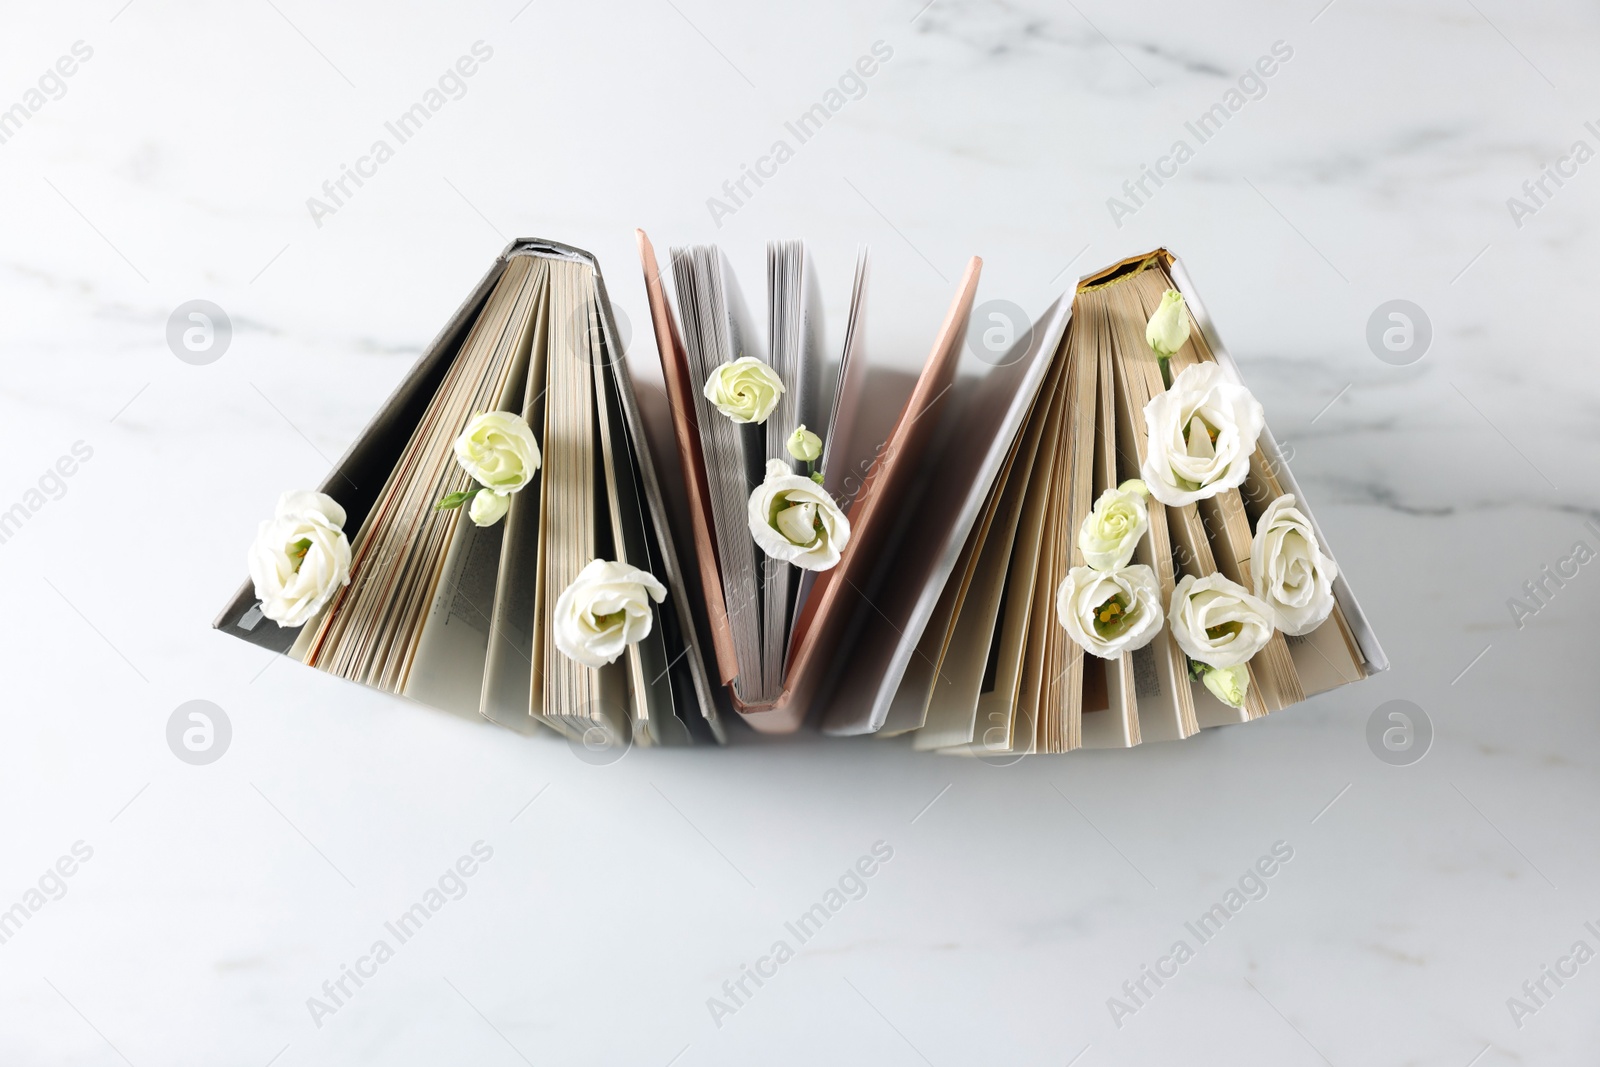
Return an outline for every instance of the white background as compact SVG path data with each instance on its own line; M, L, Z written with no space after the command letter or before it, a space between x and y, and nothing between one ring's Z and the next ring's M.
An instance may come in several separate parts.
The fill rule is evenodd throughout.
M0 909L11 906L80 839L94 855L0 950L0 1061L9 1064L965 1064L1580 1064L1600 1037L1600 961L1587 964L1518 1028L1506 1001L1600 922L1595 644L1600 564L1588 564L1519 629L1506 601L1594 532L1599 446L1592 246L1600 163L1589 163L1517 227L1505 201L1589 131L1600 26L1588 5L1475 0L1177 4L836 0L784 7L691 0L338 5L100 0L9 9L0 43L0 108L12 106L80 39L94 55L0 150L0 510L18 501L79 440L94 454L0 550L6 692L0 703ZM1000 767L912 753L905 742L737 738L730 749L632 753L609 767L584 764L561 741L462 722L278 660L208 628L243 576L245 547L281 489L315 485L511 236L553 237L596 252L621 313L646 322L633 227L666 245L717 240L755 280L766 239L803 236L816 249L837 328L857 243L874 249L870 352L879 366L918 366L968 255L985 257L981 294L1040 311L1082 272L1164 243L1182 255L1294 466L1395 668L1252 725L1124 752L1086 752ZM1119 1029L1106 1005L1279 840L1295 854L1253 901ZM720 1029L706 1005L880 839L894 859ZM480 839L494 858L320 1028L306 1003ZM1294 57L1120 229L1106 204L1280 39ZM893 59L719 229L706 205L878 40ZM479 39L494 57L320 227L305 205ZM1420 363L1391 367L1367 349L1367 316L1394 297L1425 308L1435 339ZM185 365L165 345L168 314L197 297L225 307L235 335L217 363ZM1437 735L1421 763L1390 767L1368 749L1367 719L1393 698L1418 704ZM234 736L220 761L195 768L168 750L167 718L191 698L225 708ZM635 328L632 357L643 379L657 360L649 332Z

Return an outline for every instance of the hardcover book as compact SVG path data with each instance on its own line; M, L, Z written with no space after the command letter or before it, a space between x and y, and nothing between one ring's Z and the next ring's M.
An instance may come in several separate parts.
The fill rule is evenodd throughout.
M349 527L348 579L308 621L289 627L265 618L256 588L247 582L215 621L216 628L332 674L440 708L530 731L537 722L589 744L674 745L724 737L713 692L696 640L685 586L603 278L593 255L558 242L523 238L508 246L320 487ZM653 575L666 591L647 633L609 663L595 667L562 653L551 617L558 598L596 558ZM446 504L478 491L452 452L452 441L474 417L498 411L531 428L534 471L485 525Z
M1324 536L1264 418L1233 462L1236 485L1206 487L1182 479L1146 492L1165 448L1156 401L1201 383L1259 413L1178 259L1160 248L1088 276L1046 315L1027 349L1010 357L985 385L999 394L968 409L973 432L991 443L976 476L948 486L955 503L926 510L956 516L931 554L936 572L872 657L858 657L846 695L830 708L826 728L835 733L914 731L917 749L971 755L1051 753L1186 738L1207 727L1253 720L1387 668L1387 661L1343 573L1336 573ZM1220 459L1235 429L1204 400L1185 414L1178 441L1186 458ZM1137 500L1125 558L1110 564L1089 558L1100 501ZM1148 576L1150 624L1138 646L1117 650L1117 625L1139 604L1102 581L1131 567ZM1101 602L1083 641L1067 623L1072 588L1096 583L1113 593ZM1217 598L1238 610L1196 630L1184 614L1195 589L1196 604L1216 610ZM1165 356L1151 342L1166 305L1182 342ZM1224 647L1248 636L1253 646L1239 664L1225 663ZM1229 686L1202 681L1219 664L1231 670ZM1310 602L1325 593L1319 619Z

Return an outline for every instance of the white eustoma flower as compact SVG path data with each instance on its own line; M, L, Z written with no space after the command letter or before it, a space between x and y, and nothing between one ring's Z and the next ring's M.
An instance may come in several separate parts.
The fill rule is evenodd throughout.
M491 526L504 517L509 509L510 495L496 492L486 489L481 489L472 496L469 508L469 517L477 526L484 527Z
M1248 475L1250 460L1264 426L1264 410L1247 388L1227 380L1220 365L1209 361L1188 366L1167 390L1151 398L1143 411L1148 436L1147 453L1141 472L1150 493L1167 506L1181 506L1239 486Z
M1256 596L1271 606L1278 629L1289 635L1302 635L1312 632L1327 619L1334 606L1332 584L1338 572L1335 562L1323 553L1309 519L1298 509L1294 495L1285 494L1272 502L1258 521L1252 547L1251 574Z
M1217 572L1204 578L1187 575L1176 585L1168 613L1168 620L1178 644L1190 658L1215 668L1233 667L1246 663L1267 644L1273 632L1272 609L1241 586Z
M520 414L504 411L491 411L475 415L454 442L454 451L458 464L476 481L487 489L502 494L514 493L527 485L541 465L540 451L530 428Z
M1102 493L1079 529L1078 543L1088 566L1097 570L1112 570L1128 564L1140 539L1149 528L1149 515L1146 500L1147 490L1142 480L1132 479Z
M770 460L767 465L766 478L752 493L748 505L748 524L753 538L769 557L789 562L802 569L818 571L830 569L837 564L851 536L849 521L828 492L809 478L793 474L782 460Z
M1081 566L1072 568L1057 589L1056 604L1058 620L1074 641L1090 654L1108 659L1142 648L1151 642L1160 630L1162 619L1159 586L1154 572L1146 565L1132 565L1106 571Z
M551 620L557 649L571 659L590 667L602 667L615 661L630 646L648 636L654 623L651 602L661 603L667 594L664 585L648 572L622 563L596 559L587 564L557 599Z
M754 357L746 356L714 368L704 385L703 394L721 413L736 423L764 423L771 414L785 390L784 384L772 368Z
M322 609L339 587L349 583L352 550L342 528L346 518L345 510L331 497L316 491L292 491L281 494L273 518L262 522L248 556L248 568L263 615L284 627L301 626Z
M1236 708L1242 708L1248 694L1250 682L1248 665L1241 664L1233 667L1217 668L1206 668L1201 679L1206 688L1222 702Z
M1173 355L1188 341L1190 334L1190 322L1183 295L1176 290L1169 289L1164 292L1160 306L1147 322L1146 341L1158 356L1164 359Z

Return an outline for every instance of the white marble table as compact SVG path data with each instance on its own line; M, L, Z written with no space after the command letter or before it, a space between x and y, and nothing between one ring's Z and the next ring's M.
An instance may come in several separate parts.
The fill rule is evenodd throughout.
M0 108L21 104L0 144L1 506L29 513L0 545L5 676L0 909L24 905L0 949L0 1061L9 1064L968 1064L1589 1064L1600 1032L1600 962L1561 964L1577 940L1600 950L1596 565L1582 566L1518 626L1507 601L1595 533L1600 410L1592 275L1600 165L1569 156L1596 114L1592 7L1485 0L1117 5L949 0L766 6L686 0L317 6L294 0L216 5L100 0L8 12ZM645 321L631 229L639 224L661 244L718 239L751 266L772 236L812 240L841 313L856 243L875 249L871 350L885 367L917 363L967 255L985 256L982 294L1041 310L1081 271L1163 243L1182 254L1276 429L1395 665L1389 673L1259 722L1173 745L992 765L916 755L904 743L799 738L585 764L557 739L522 739L357 689L211 632L208 621L243 576L243 549L280 488L315 484L509 236L551 236L596 251L623 313ZM205 367L179 362L163 337L172 309L195 298L220 304L235 327L228 352ZM1421 361L1393 367L1367 348L1367 317L1391 298L1424 307L1435 336ZM1368 748L1368 717L1390 699L1421 707L1436 735L1424 760L1394 767ZM225 708L233 733L222 759L191 767L167 748L168 717L194 698ZM891 54L782 165L761 157L879 41ZM1204 945L1187 929L1280 841L1293 857ZM787 929L879 843L893 856L804 944ZM405 144L385 130L480 41L491 53ZM1292 52L1202 144L1188 128L1281 40ZM473 876L404 944L386 930L465 855ZM316 219L306 204L349 165L369 174ZM758 163L772 175L728 212L706 204ZM723 987L757 966L771 974L734 1001ZM1129 200L1145 164L1176 175ZM1522 192L1564 156L1562 184ZM648 375L654 347L635 333L634 361ZM797 951L780 966L761 961L781 939ZM1194 958L1161 962L1182 938Z

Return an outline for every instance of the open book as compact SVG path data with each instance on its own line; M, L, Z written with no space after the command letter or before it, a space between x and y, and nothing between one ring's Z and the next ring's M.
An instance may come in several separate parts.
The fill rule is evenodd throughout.
M677 299L671 302L652 246L641 230L637 238L686 488L706 618L719 678L728 688L733 704L756 729L781 733L796 729L832 671L846 633L874 605L867 599L881 560L904 532L906 507L915 499L926 471L929 445L949 398L981 263L972 259L934 340L930 355L897 421L857 487L846 465L864 368L863 344L868 265L864 252L857 262L843 349L836 361L823 350L820 301L814 272L803 243L779 242L768 247L766 330L760 331L722 252L711 246L672 249L670 281ZM805 474L784 447L791 432L802 424L822 438L821 485L836 502L848 495L849 539L833 567L807 571L766 555L753 539L748 517L751 494L777 464ZM739 424L724 416L706 395L705 385L718 368L748 356L768 365L783 384L782 396L761 424Z
M1293 638L1275 631L1247 663L1250 683L1241 707L1229 706L1191 676L1190 662L1167 624L1143 647L1108 659L1087 655L1058 621L1057 592L1069 570L1086 563L1077 533L1100 493L1139 477L1148 445L1144 406L1168 387L1145 328L1169 288L1184 294L1194 330L1170 359L1170 375L1203 363L1218 363L1227 380L1242 384L1181 267L1164 249L1093 274L1048 312L1029 340L986 381L946 464L953 469L967 441L987 445L979 471L950 485L951 500L943 509L924 507L930 520L949 514L928 557L946 577L926 585L872 661L860 660L858 684L831 709L827 727L837 733L914 731L917 749L972 755L1047 753L1190 737L1203 727L1251 720L1387 667L1387 662L1342 573L1333 581L1334 606L1325 623ZM1148 527L1134 547L1132 561L1154 571L1163 612L1182 578L1220 574L1248 589L1251 585L1252 528L1272 501L1291 492L1311 525L1316 523L1269 429L1261 433L1243 485L1175 508L1150 499Z
M555 242L523 239L509 246L328 478L322 490L344 508L350 530L350 580L303 626L288 629L263 618L248 582L215 622L216 627L327 672L437 707L528 731L537 722L589 744L681 744L722 735L654 470L603 280L592 255ZM550 607L589 561L615 560L653 574L668 589L649 633L606 667L590 667L557 651ZM531 428L544 460L536 476L512 496L503 520L482 526L436 504L473 484L452 453L452 443L476 414L499 411L517 414Z

